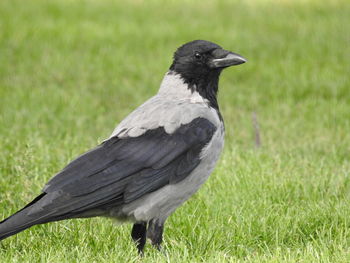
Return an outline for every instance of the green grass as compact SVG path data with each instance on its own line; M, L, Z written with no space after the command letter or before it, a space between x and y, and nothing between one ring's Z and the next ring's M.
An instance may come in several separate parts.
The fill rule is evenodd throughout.
M111 220L101 218L69 221L36 226L0 243L0 262L350 262L350 162L350 22L350 6L347 0L331 1L302 0L294 1L198 1L84 1L62 0L38 1L1 0L0 8L0 219L8 216L27 203L38 193L46 181L73 158L108 137L117 123L129 112L155 93L165 72L169 66L174 49L184 42L195 39L205 39L213 41L248 58L249 63L226 70L222 75L220 85L220 103L227 130L225 149L217 168L202 189L170 217L166 224L164 250L160 253L148 246L144 258L140 259L130 239L130 225L115 226ZM253 111L257 113L261 131L262 145L259 150L254 147Z

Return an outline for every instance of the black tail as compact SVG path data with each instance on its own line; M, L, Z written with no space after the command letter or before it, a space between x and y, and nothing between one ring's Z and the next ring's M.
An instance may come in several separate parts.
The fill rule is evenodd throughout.
M18 233L34 225L43 223L48 221L47 218L42 218L44 217L39 218L33 217L28 216L27 213L30 208L42 198L47 194L45 192L37 197L31 202L23 208L14 214L4 220L0 222L0 240L1 240Z

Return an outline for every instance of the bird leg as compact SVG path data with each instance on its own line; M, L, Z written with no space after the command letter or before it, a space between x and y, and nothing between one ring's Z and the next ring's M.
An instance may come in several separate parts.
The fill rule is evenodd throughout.
M144 222L140 222L142 223L136 223L134 224L132 229L131 236L134 241L136 244L139 254L142 254L146 242L146 238L147 224Z
M160 219L152 219L149 223L147 231L147 236L151 241L152 245L158 249L159 250L161 249L162 237L164 226L164 222L159 220Z

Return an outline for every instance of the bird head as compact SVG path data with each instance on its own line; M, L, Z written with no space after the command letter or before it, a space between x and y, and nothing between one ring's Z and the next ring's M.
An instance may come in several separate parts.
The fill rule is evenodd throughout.
M216 44L205 40L195 40L185 44L178 48L174 55L173 62L170 68L170 71L180 75L184 82L189 85L189 88L198 92L204 97L210 100L216 105L216 96L218 88L218 82L221 71L228 67L241 64L246 62L246 59L239 55L230 51L228 51Z
M194 79L196 74L199 75L207 74L213 71L219 71L230 66L238 65L246 62L246 59L239 55L230 51L225 50L218 45L214 43L208 41L202 40L195 40L185 44L178 48L174 55L174 59L170 69L178 73L186 75L193 75Z

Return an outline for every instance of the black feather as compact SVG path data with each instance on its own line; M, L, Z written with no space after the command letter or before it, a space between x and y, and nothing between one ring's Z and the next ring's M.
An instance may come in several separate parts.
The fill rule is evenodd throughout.
M44 193L16 214L3 221L0 225L0 239L21 231L33 225L70 218L100 215L112 207L117 207L123 204L129 203L168 184L173 184L182 180L191 173L200 162L200 154L202 150L211 139L217 128L205 118L196 118L192 122L182 125L173 133L169 134L161 127L149 131L138 137L122 138L114 137L79 157L66 166L63 170L50 180L44 189Z

